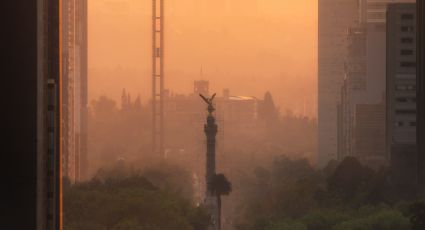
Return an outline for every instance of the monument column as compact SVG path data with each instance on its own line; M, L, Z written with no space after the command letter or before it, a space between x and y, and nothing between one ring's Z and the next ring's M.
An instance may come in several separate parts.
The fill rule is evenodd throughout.
M215 146L216 142L217 126L215 122L215 119L212 113L215 109L212 102L216 94L214 94L211 98L207 98L202 95L200 95L204 101L209 105L207 109L209 113L207 117L207 121L204 127L204 131L206 135L207 143L206 166L206 194L204 204L208 211L211 216L211 223L207 230L220 230L221 223L220 222L219 197L219 195L214 192L211 183L214 178L216 174L215 167Z

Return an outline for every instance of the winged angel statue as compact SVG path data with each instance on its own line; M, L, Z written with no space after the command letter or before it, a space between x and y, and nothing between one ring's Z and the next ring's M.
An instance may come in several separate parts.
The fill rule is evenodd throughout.
M215 109L213 105L213 99L215 98L216 94L215 92L211 97L212 98L208 98L204 96L201 94L199 94L202 99L208 104L208 112L211 114L214 110L215 112Z

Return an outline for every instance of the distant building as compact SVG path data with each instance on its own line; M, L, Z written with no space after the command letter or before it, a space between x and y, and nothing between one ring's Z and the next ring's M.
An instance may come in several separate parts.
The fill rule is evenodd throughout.
M337 158L337 106L340 100L340 90L344 77L344 60L347 55L347 51L346 46L347 42L346 37L346 29L354 25L358 17L358 0L342 0L338 1L332 0L319 0L318 5L319 10L318 15L319 26L318 31L318 156L317 160L320 167L324 167L330 160Z
M387 36L386 31L387 27L386 22L387 8L389 4L398 3L415 3L415 0L360 0L360 13L359 24L365 28L366 32L366 71L368 94L368 103L373 103L377 104L381 103L382 99L386 89L385 85L386 77L386 52L387 48L386 41Z
M416 9L415 4L405 3L393 4L388 5L387 24L387 80L386 85L387 91L386 95L387 106L386 104L387 124L386 147L387 151L390 155L394 182L398 184L411 184L416 182L416 133L417 123L416 118L417 114L416 103L416 45L415 41L416 37Z
M353 27L348 29L347 38L347 54L345 68L345 78L341 90L341 100L338 112L338 155L337 159L340 160L348 156L354 156L354 136L353 138L354 126L355 108L356 104L365 102L366 80L366 30L362 27Z
M368 23L385 23L387 19L387 6L388 4L397 3L415 3L415 0L359 0L359 4L360 8L359 13L359 21L361 24Z
M385 146L385 109L384 102L380 104L357 104L355 107L353 142L354 142L353 147L354 156L360 160L364 164L376 169L379 169L379 167L387 165L387 158Z
M359 16L356 25L348 29L348 37L347 54L345 68L345 79L341 91L341 100L338 123L338 159L342 159L346 156L357 156L363 163L376 166L389 163L389 155L385 153L384 143L386 138L385 133L385 120L381 115L385 113L386 75L386 54L387 50L386 37L387 21L386 17L388 4L396 2L415 2L411 0L359 0L358 10ZM363 134L366 136L357 135L355 130L365 130L364 124L360 122L366 113L371 116L369 121L363 120L365 122L369 122L368 128L376 127ZM366 145L358 146L359 142L358 138L362 139L364 137L368 137L372 141L376 143L376 146L368 146L373 149L366 150ZM373 119L375 123L372 126Z
M421 28L416 31L417 33L417 98L417 133L418 155L418 176L419 182L423 187L425 184L425 36L424 32L425 24L425 4L423 0L419 0L417 3L417 28Z
M224 135L233 141L242 137L262 137L264 126L264 122L259 117L261 100L251 96L231 96L229 89L224 89L222 95L216 95L215 102L216 107L215 116L221 128L218 131L217 137L218 141L218 157L221 154L226 144L224 140ZM170 93L167 89L165 96L165 123L168 128L167 135L173 135L173 144L170 140L166 145L171 149L179 149L184 148L190 152L189 148L193 148L192 144L186 146L184 140L176 141L181 137L186 135L179 135L176 137L175 133L169 130L174 130L178 126L184 124L189 124L193 129L180 130L192 136L189 140L188 144L198 137L203 137L202 133L199 133L203 126L204 114L204 104L199 95L200 93L210 96L208 81L194 81L194 93L187 95ZM171 140L171 138L166 139Z
M62 19L62 76L62 120L63 126L62 131L63 135L62 139L63 159L63 176L66 177L73 183L81 180L83 172L87 166L87 130L87 35L87 0L78 1L64 0L62 3L63 10Z

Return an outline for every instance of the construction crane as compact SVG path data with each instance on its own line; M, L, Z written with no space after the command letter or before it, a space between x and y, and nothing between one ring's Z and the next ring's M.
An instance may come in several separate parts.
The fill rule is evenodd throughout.
M153 0L152 3L152 135L153 153L158 156L162 156L164 153L164 0Z

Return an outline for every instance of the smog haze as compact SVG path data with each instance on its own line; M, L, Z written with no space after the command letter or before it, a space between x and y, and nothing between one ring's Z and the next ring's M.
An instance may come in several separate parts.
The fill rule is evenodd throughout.
M268 0L264 1L220 0L211 1L201 0L165 1L166 24L165 37L165 88L178 93L191 93L193 89L193 81L202 79L210 81L211 90L221 95L223 88L229 88L232 95L240 95L262 97L266 91L270 91L281 111L289 109L300 115L316 117L317 33L317 2L313 0L289 1ZM123 88L135 95L140 94L143 102L147 102L151 95L151 1L121 0L98 0L88 2L89 26L89 101L103 95L119 100Z

